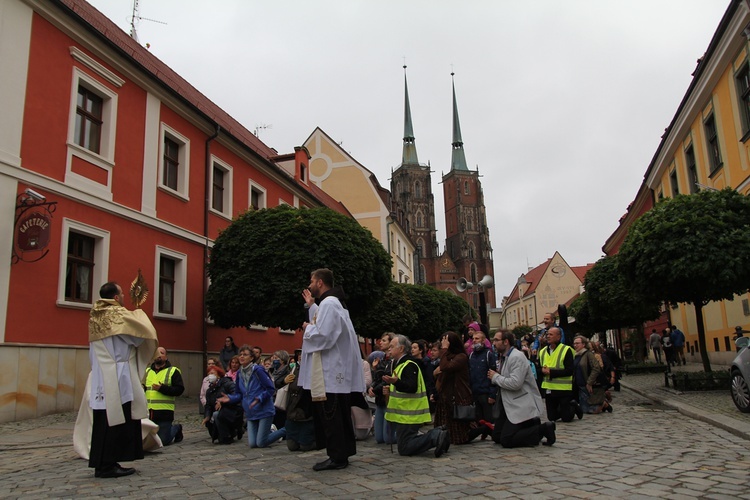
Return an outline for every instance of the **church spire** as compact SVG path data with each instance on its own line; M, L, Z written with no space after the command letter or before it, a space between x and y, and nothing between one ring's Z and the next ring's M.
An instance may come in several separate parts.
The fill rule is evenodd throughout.
M464 152L459 120L455 89L455 84L453 80L454 74L455 73L451 72L453 92L453 132L452 153L451 170L457 170L468 171Z
M417 154L411 116L407 82L406 75L406 65L404 65L405 97L404 124L403 150L402 157L402 165L419 165Z

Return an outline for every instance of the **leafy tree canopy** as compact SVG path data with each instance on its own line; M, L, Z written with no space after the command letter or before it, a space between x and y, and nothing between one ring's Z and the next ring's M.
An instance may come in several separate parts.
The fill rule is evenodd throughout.
M618 265L618 255L602 257L587 273L584 280L586 290L577 306L584 305L581 311L580 321L587 327L595 332L613 328L640 326L646 321L653 320L659 317L661 300L649 299L629 282L622 272ZM577 323L580 316L575 315Z
M306 318L300 291L309 285L310 274L314 269L326 267L334 272L335 284L343 287L347 297L347 305L354 321L378 300L390 283L391 259L381 244L364 228L353 219L326 208L298 209L283 205L275 208L247 211L231 223L216 239L211 255L208 271L211 283L207 296L207 305L213 321L221 327L248 327L255 324L293 329L299 327Z
M710 301L729 299L748 290L750 283L750 213L750 198L728 188L720 191L705 190L692 195L683 195L661 202L635 222L631 227L619 253L620 267L635 288L649 298L676 303L694 303L700 351L705 371L711 371L706 348L705 329L703 318L703 306Z
M355 328L358 334L367 338L376 339L380 338L384 332L393 332L405 334L414 331L419 323L418 318L405 287L410 286L391 282L380 299L375 306L370 308L355 324Z
M526 325L518 325L510 331L514 334L516 339L520 341L524 336L533 332L533 327Z
M704 190L692 195L681 195L662 201L636 221L631 227L619 253L619 259L623 272L636 288L653 299L692 303L730 299L736 294L745 292L750 284L750 198L728 188L720 191Z
M427 285L398 285L403 287L412 304L412 308L417 317L417 323L411 331L397 332L405 334L411 339L424 339L428 341L438 340L443 333L449 330L458 332L462 324L462 317L469 312L469 307L466 301L450 292L438 290Z

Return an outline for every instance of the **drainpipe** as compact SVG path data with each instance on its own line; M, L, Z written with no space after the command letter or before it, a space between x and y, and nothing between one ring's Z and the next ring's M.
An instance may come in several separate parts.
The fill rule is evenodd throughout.
M207 362L207 353L208 331L207 318L208 314L206 301L207 291L207 268L209 256L209 219L212 169L211 158L210 143L216 139L221 130L219 125L215 124L215 133L207 139L205 145L205 191L204 220L203 237L204 235L202 290L202 309L203 313L202 320L203 362L202 366L206 366Z

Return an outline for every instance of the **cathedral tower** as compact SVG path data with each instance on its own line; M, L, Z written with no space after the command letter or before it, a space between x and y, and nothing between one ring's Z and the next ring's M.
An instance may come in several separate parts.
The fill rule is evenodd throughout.
M415 245L415 280L417 284L436 285L435 268L439 250L436 233L434 211L434 201L431 185L430 165L420 164L418 160L410 108L406 70L404 65L405 98L403 150L401 163L391 176L391 191L396 202L394 209L398 212L398 218Z
M451 170L442 177L443 183L446 229L446 246L444 256L441 262L448 264L446 257L452 262L458 275L473 283L480 281L484 275L494 276L492 249L487 225L483 193L478 169L472 172L467 167L461 134L455 88L455 84L452 80L453 94L453 130ZM475 288L461 294L476 310L480 306ZM485 290L486 303L491 306L495 305L494 287ZM447 287L455 290L455 286L442 282L439 288L443 289Z

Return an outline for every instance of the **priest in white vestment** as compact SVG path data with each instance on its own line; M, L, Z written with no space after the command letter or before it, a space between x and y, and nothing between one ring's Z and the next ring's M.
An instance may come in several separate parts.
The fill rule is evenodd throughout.
M131 461L143 458L143 443L141 437L141 420L148 417L145 394L140 382L158 344L156 332L151 322L142 310L129 311L123 306L124 295L120 286L112 281L102 286L100 290L101 299L96 302L90 314L89 325L90 359L92 367L89 393L84 395L93 413L89 466L95 469L95 477L114 478L132 474L136 469L120 466L119 461Z
M309 289L303 290L303 297L309 310L310 322L303 325L304 331L299 380L299 385L311 391L318 449L325 447L329 457L312 468L317 471L322 470L342 469L348 466L348 458L356 453L356 443L351 414L351 393L363 393L365 386L358 340L348 312L343 303L343 293L340 288L334 288L333 272L328 269L319 269L312 272Z

